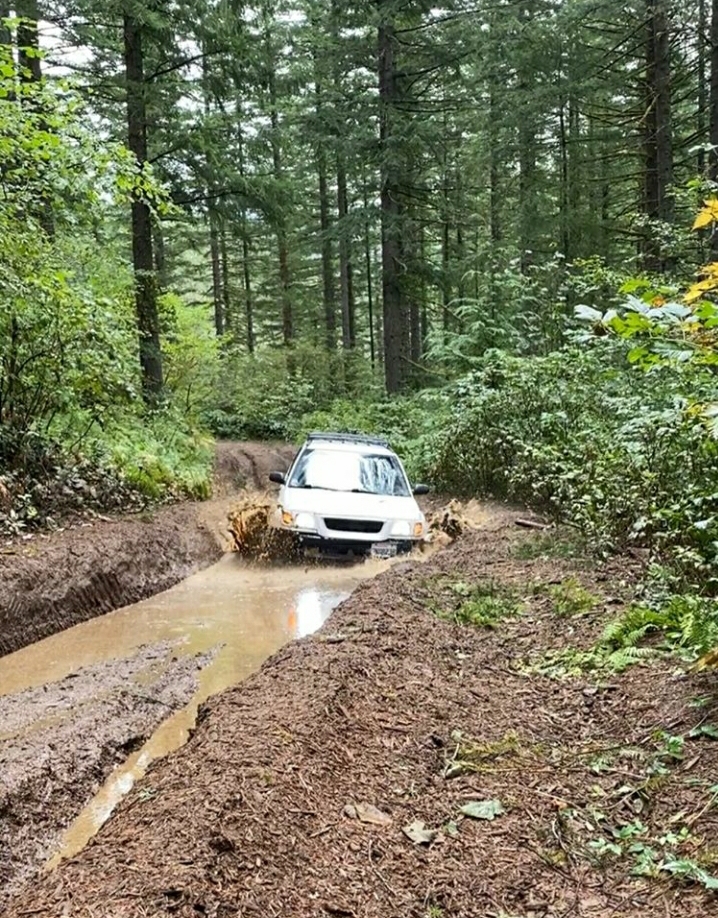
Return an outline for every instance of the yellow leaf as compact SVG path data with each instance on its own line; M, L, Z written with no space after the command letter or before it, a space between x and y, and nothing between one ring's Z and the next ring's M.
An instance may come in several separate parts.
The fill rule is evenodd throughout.
M696 230L704 228L712 224L714 218L712 213L710 210L704 209L698 215L695 220L692 229Z
M718 286L718 282L711 280L706 280L694 284L689 288L684 296L684 300L689 304L701 299L705 294L717 288Z
M694 223L693 228L695 230L706 227L718 221L718 198L712 198L705 201L703 209L699 213Z

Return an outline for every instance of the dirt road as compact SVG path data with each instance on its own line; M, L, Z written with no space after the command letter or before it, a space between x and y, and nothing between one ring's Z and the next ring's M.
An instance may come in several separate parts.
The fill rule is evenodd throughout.
M207 702L189 744L153 766L86 849L12 901L7 916L171 916L355 916L361 918L439 918L443 916L519 916L523 918L653 918L657 915L697 918L711 913L716 903L697 881L659 870L650 878L636 869L653 852L654 863L693 863L707 874L718 843L718 818L711 789L718 773L718 746L701 727L718 721L715 675L680 676L665 660L607 677L538 675L536 665L553 649L581 650L593 642L606 621L631 598L630 563L587 567L519 547L537 536L519 534L509 514L501 513L425 564L403 563L358 588L316 635L286 646L244 683ZM511 597L511 610L492 628L461 625L455 619L471 584L492 584L482 596ZM579 610L558 610L554 587L575 590L578 582L594 599Z
M89 618L159 593L218 559L224 550L227 514L234 493L241 487L265 487L269 470L286 467L293 451L291 447L251 443L219 443L217 452L214 499L205 503L166 506L138 516L88 521L63 531L33 536L29 541L19 540L0 548L0 656Z
M379 561L356 566L314 567L255 566L228 554L221 561L149 600L88 620L0 659L0 913L25 880L35 877L49 859L79 852L153 760L183 745L194 725L200 702L247 677L288 640L311 633L359 583L387 566Z

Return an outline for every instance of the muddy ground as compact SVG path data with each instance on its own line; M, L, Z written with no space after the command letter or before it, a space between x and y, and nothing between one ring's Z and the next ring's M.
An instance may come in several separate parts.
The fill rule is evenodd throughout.
M0 697L0 910L24 880L38 873L55 849L70 816L77 814L115 765L125 761L166 718L186 705L196 689L198 671L208 664L210 656L175 656L171 645L165 643L143 648L130 658L102 662L79 671L59 681Z
M204 503L170 505L130 517L87 520L65 530L0 545L0 657L81 621L137 601L164 590L217 559L226 547L227 514L234 492L245 487L265 487L269 470L286 468L293 452L290 447L251 443L219 443L215 471L215 499Z
M423 564L406 562L357 589L317 635L288 646L269 660L258 674L207 703L189 744L153 767L84 852L14 898L7 916L251 916L343 916L361 918L439 918L450 915L525 918L618 918L707 915L718 905L696 880L718 865L718 818L715 783L718 772L718 681L713 673L688 675L666 658L618 673L561 678L535 674L553 648L589 648L605 623L632 598L632 582L639 562L626 558L590 566L540 550L542 535L520 532L511 513L497 511L483 527ZM455 616L472 584L493 584L487 594L510 599L511 614L491 628L456 624ZM576 591L576 579L592 594L594 607L567 610L558 599ZM647 867L648 849L655 864L670 865L653 878L637 875Z

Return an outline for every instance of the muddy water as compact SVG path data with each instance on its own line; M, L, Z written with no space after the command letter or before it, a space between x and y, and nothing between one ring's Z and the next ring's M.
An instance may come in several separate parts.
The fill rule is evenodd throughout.
M195 655L219 649L198 675L198 689L188 705L167 719L138 751L112 773L108 780L67 831L50 866L82 849L153 760L183 745L194 722L198 705L209 696L241 681L287 641L316 631L333 610L362 581L384 569L388 562L371 562L349 567L319 567L255 568L228 554L216 565L192 577L162 595L81 624L0 659L0 695L11 694L59 680L87 665L131 656L140 646L171 642L176 656Z

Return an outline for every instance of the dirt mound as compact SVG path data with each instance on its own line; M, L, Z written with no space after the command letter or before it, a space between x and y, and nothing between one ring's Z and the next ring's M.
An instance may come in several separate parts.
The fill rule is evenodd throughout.
M270 471L286 471L291 463L295 450L291 445L275 443L219 441L216 446L216 453L214 473L214 490L215 496L231 495L243 490L250 490L262 492L266 489Z
M711 898L697 886L629 875L631 862L600 850L620 839L677 838L677 857L698 859L718 845L718 819L709 791L718 770L718 746L693 727L716 722L715 676L676 677L664 664L639 668L606 681L587 676L560 681L528 674L520 662L549 648L587 647L600 632L607 617L631 598L628 567L586 570L570 562L516 553L517 540L532 538L517 530L512 517L494 515L486 529L469 533L424 564L404 563L358 589L315 637L291 645L273 657L256 676L205 705L190 744L152 768L86 850L12 903L7 917L79 915L268 916L368 918L495 915L648 918L657 915L692 918L712 913ZM489 580L520 598L524 610L491 630L457 626L450 612L462 596L451 585ZM595 609L578 617L558 616L542 584L559 584L570 575L597 597ZM691 737L686 755L675 756L675 736ZM683 842L677 814L692 827Z

